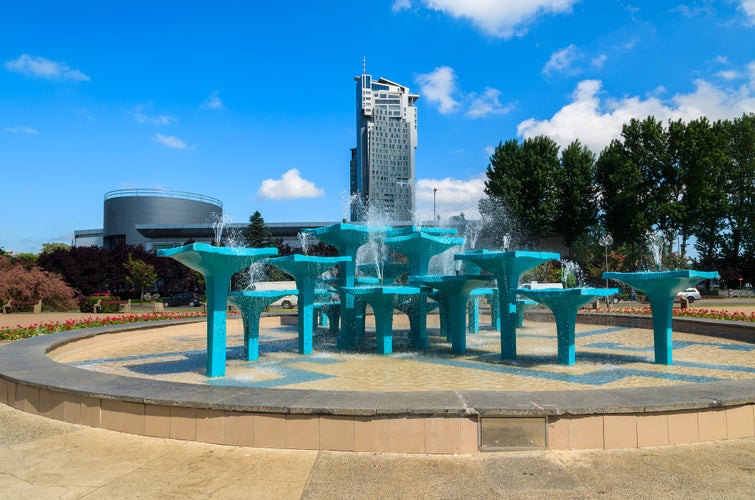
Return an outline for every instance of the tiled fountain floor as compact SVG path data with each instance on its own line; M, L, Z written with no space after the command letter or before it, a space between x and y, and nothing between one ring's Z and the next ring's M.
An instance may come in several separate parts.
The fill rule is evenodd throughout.
M577 324L576 333L576 365L562 366L556 363L555 325L551 323L526 322L518 332L518 359L514 362L499 360L499 332L487 329L467 336L467 354L452 355L450 345L438 336L437 316L428 317L431 346L425 353L407 349L407 323L396 315L394 326L394 355L375 354L374 331L370 326L356 353L335 350L335 335L320 330L315 334L313 355L297 354L296 328L292 326L265 326L261 328L259 361L244 362L241 319L228 319L228 359L226 376L210 379L204 376L206 323L200 322L99 336L84 349L67 349L60 355L53 354L54 360L84 369L119 375L198 384L335 391L434 391L438 390L535 391L667 386L688 383L755 378L755 344L674 332L674 364L670 366L653 364L652 330Z

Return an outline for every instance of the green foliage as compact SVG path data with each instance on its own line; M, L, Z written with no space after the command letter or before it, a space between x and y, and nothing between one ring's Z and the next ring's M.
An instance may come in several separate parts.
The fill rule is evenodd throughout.
M255 211L249 218L249 225L244 235L245 241L247 246L253 248L258 248L275 247L275 242L271 233L259 211Z
M126 281L133 286L139 288L140 292L140 300L142 300L145 288L152 286L158 278L158 276L153 266L141 260L132 258L132 254L129 253L127 261L123 264L127 272Z
M595 155L585 146L576 140L561 152L561 166L557 180L558 203L554 227L555 231L563 236L566 245L570 246L596 222L598 212L596 187L594 182L595 174Z
M515 139L499 144L490 159L490 163L487 169L486 194L495 200L491 207L507 215L500 230L512 234L519 245L526 248L537 246L545 236L553 231L558 204L557 193L557 181L559 169L558 146L555 141L544 136L533 137L519 144Z

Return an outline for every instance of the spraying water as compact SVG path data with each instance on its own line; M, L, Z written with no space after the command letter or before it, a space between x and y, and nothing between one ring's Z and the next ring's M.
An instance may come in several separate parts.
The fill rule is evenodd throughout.
M297 236L299 240L302 252L304 255L308 255L309 248L313 244L314 238L311 234L304 232L299 232Z

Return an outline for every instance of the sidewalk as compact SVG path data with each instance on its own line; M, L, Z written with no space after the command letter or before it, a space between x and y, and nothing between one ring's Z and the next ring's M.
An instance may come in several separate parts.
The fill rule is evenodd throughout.
M58 422L0 405L0 499L93 498L354 498L591 498L750 498L755 488L755 439L633 450L581 452L524 452L490 453L467 456L441 456L270 450L233 447L142 437Z

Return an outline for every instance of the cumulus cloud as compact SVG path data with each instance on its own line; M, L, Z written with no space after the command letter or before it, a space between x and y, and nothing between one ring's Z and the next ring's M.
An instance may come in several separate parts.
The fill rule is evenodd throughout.
M505 114L513 109L513 104L502 105L499 98L501 93L499 90L492 88L487 88L481 95L477 96L473 94L471 97L471 102L468 110L466 116L470 118L481 118L492 114L495 115Z
M186 143L175 136L168 136L157 133L152 138L153 141L162 144L167 147L171 148L180 149L186 149L187 146Z
M600 80L585 80L579 83L571 98L571 102L556 112L550 119L538 120L531 118L520 123L517 127L518 135L524 138L546 135L558 142L562 148L577 138L597 153L620 135L622 126L633 118L641 119L652 116L662 121L673 119L691 120L704 116L713 120L737 117L755 110L755 63L751 63L752 79L736 88L720 88L700 78L694 82L695 88L690 94L679 93L664 101L659 95L645 97L631 96L619 98L604 97Z
M503 38L510 38L517 35L523 35L526 31L526 26L537 18L544 15L570 12L572 6L580 0L509 0L505 1L497 0L423 0L424 4L430 9L438 11L455 18L462 18L470 21L487 35Z
M411 8L411 1L409 0L394 0L391 10L395 13L404 10Z
M277 199L281 200L303 198L314 198L323 196L325 193L312 182L301 177L298 169L290 169L282 175L281 179L265 179L261 184L257 192L257 196L264 199Z
M220 91L217 90L212 92L208 98L201 106L201 108L206 109L218 109L223 107L224 105L222 101L219 97Z
M6 61L3 66L9 71L19 73L27 76L52 80L90 81L90 77L79 70L71 68L63 63L52 61L40 56L33 56L24 54L16 59Z
M577 74L580 70L575 65L581 56L575 45L571 44L570 45L553 53L542 70L545 75L549 75L556 73Z
M755 0L741 0L739 8L742 12L743 11L748 20L748 24L752 25L755 24Z
M421 95L429 102L437 105L440 113L445 114L454 112L459 107L459 102L453 98L452 94L457 93L456 82L456 77L453 69L447 66L440 66L429 73L417 75L415 79L420 86L421 90Z
M455 72L450 66L440 66L429 73L416 75L415 80L420 87L420 93L425 100L435 107L442 114L452 114L464 108L468 111L464 112L468 118L481 118L490 115L503 114L507 113L513 108L513 104L501 104L500 99L501 92L494 88L487 87L483 93L479 95L473 92L465 94L458 87Z
M134 117L138 123L157 125L166 125L177 121L175 117L171 115L148 115L144 113L145 105L137 105L134 109Z
M478 203L480 199L485 197L484 190L485 174L481 175L475 178L463 180L447 177L443 179L436 179L430 178L417 180L415 189L416 203L416 210L418 218L432 220L433 212L433 201L435 201L435 213L445 219L451 216L458 215L463 212L466 219L479 219Z
M17 133L31 135L38 135L38 130L28 126L14 126L12 127L7 127L3 129L6 132L13 133Z

